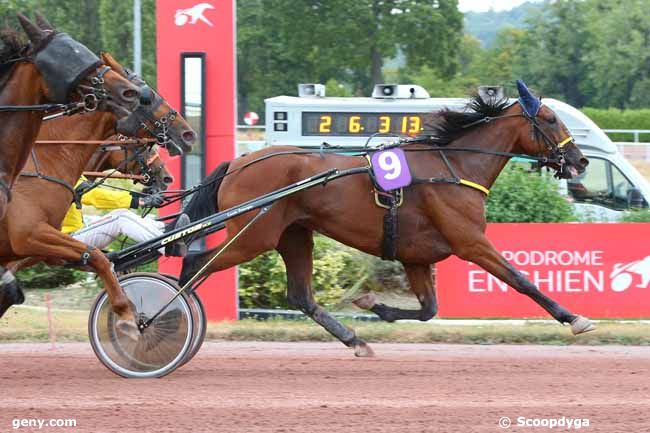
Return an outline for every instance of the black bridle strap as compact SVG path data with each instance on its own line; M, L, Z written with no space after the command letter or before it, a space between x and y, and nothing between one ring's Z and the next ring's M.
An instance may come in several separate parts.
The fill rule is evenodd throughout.
M61 185L70 191L73 195L73 201L80 209L80 197L77 193L72 185L64 180L43 174L41 171L40 164L36 155L35 149L32 149L31 153L31 157L35 167L36 172L21 172L20 176L26 177L37 178L52 182Z
M0 105L0 112L31 112L42 111L48 113L52 111L64 110L77 103L73 104L48 104L26 105Z

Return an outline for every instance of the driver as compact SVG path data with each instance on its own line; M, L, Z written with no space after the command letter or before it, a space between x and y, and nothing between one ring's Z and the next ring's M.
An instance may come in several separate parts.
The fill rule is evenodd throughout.
M100 249L104 249L120 235L124 235L139 243L152 239L161 235L165 232L165 226L163 222L141 217L128 209L134 209L150 207L161 207L164 202L162 194L158 193L146 195L124 191L117 191L99 187L91 188L91 184L83 176L75 186L75 190L81 197L81 204L94 207L98 209L115 209L106 215L99 217L86 216L87 225L84 221L84 217L81 210L73 203L69 209L63 221L61 231L90 246ZM188 248L182 239L165 247L164 254L168 256L185 256ZM181 214L176 223L171 229L179 228L190 223L189 217L185 214Z

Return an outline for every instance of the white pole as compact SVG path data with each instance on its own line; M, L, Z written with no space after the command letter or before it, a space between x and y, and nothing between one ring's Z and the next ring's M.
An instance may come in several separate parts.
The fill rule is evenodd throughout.
M133 52L134 60L133 58L134 72L141 76L142 74L142 68L141 64L142 54L142 46L141 23L141 0L134 0L133 5L133 14L134 18L133 29Z

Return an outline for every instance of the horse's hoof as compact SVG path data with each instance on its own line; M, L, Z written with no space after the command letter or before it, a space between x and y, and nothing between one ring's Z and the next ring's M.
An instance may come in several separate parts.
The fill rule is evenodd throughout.
M0 282L0 319L8 309L13 305L21 304L25 301L24 295L18 284L18 283L14 276L8 271L2 275Z
M592 322L588 319L582 316L577 316L571 323L571 330L574 336L583 333L595 330L596 329Z
M119 319L116 323L116 328L120 334L125 336L134 342L138 340L140 336L140 333L136 324L131 320Z
M368 344L364 342L361 343L354 346L354 353L356 357L373 357L375 356L374 352Z
M356 306L362 309L366 310L370 310L377 302L377 297L372 293L367 293L352 301Z

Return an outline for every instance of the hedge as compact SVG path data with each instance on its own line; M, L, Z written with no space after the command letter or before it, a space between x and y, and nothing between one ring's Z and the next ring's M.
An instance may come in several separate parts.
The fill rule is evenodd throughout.
M643 129L650 130L650 109L621 110L614 108L603 109L591 108L583 108L581 111L589 117L602 129ZM633 134L629 133L617 134L608 134L613 142L622 141L634 141ZM643 142L650 142L650 134L640 134L639 140Z

